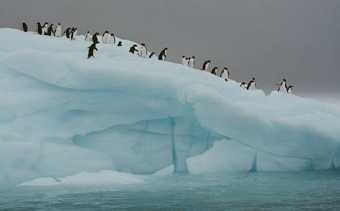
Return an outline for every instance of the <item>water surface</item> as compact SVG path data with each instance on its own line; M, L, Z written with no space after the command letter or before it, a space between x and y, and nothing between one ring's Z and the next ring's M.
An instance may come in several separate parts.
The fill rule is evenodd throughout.
M228 173L209 175L198 175L155 177L147 177L145 184L110 187L73 187L69 186L59 187L2 187L0 191L0 210L46 210L50 211L59 210L86 210L90 211L99 210L340 210L340 172L302 172L300 173L242 173L232 174Z

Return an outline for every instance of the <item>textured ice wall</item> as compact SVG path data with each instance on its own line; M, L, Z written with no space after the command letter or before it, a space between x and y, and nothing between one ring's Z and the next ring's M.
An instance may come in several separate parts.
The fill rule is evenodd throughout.
M88 43L81 41L71 41L61 38L53 38L7 29L0 29L0 130L0 183L16 183L40 177L59 177L76 174L85 171L115 170L132 173L150 174L174 164L178 173L200 173L224 170L250 170L253 165L255 156L258 169L263 171L283 170L327 169L340 166L339 138L340 132L340 111L329 105L298 97L274 93L268 97L261 91L246 91L240 89L238 84L232 81L227 83L212 75L176 64L140 58L127 53L131 42L124 41L125 46L121 48L105 45L98 45L99 50L96 59L86 60Z

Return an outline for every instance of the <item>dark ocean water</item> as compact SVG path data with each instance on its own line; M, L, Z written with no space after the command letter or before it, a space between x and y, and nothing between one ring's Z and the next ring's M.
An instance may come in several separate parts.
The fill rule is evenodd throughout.
M84 210L88 211L103 210L200 210L279 210L340 210L340 172L301 172L297 173L257 173L253 174L245 173L230 174L228 173L211 175L151 177L147 178L145 184L109 187L111 186L85 187L68 186L60 187L1 187L0 192L0 210L14 211L27 210L46 210L50 211L61 210Z

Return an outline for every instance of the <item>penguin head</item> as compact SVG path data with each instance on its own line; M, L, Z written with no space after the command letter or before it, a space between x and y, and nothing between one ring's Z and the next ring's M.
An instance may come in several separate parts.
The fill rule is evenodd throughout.
M195 59L195 56L192 56L192 59Z
M253 81L255 82L255 77L253 77L252 80Z

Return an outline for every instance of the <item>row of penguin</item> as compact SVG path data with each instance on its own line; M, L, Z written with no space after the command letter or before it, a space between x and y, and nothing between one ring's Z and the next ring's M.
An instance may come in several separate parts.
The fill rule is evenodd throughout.
M124 46L122 41L117 41L116 36L108 31L106 31L101 35L97 32L93 34L89 31L85 35L85 41L92 42L92 43L88 48L88 59L94 58L97 50L98 52L97 44L99 43L108 44L119 47ZM38 22L36 32L40 35L52 36L57 37L65 37L71 40L75 40L77 35L78 29L75 27L67 27L64 32L62 26L59 22L57 25L45 23L43 25ZM167 57L168 48L164 48L157 56L155 52L149 51L144 42L139 44L135 44L130 47L129 52L135 55L146 58L158 58L158 60L165 61ZM223 78L226 82L230 80L230 71L228 67L225 67L221 70L217 67L210 68L212 64L211 60L207 60L202 64L201 70L204 71L209 72L215 76ZM286 79L282 79L280 83L276 84L277 86L276 90L279 92L292 93L293 85L288 85ZM254 77L247 82L244 81L240 83L240 87L244 89L249 90L256 89L256 81ZM190 57L183 56L181 62L184 65L195 69L195 62L196 58L194 56ZM23 31L26 32L28 31L28 26L26 23L22 23Z

